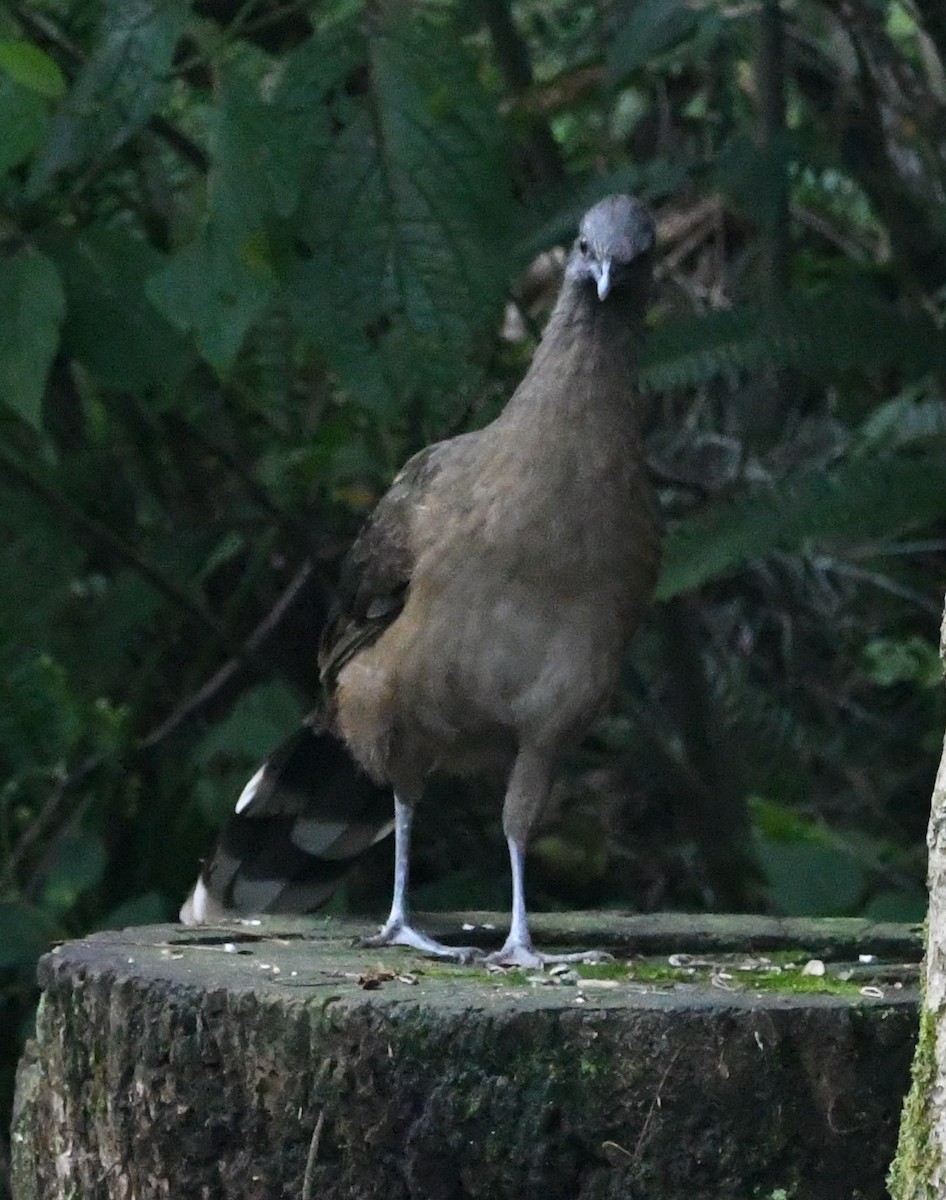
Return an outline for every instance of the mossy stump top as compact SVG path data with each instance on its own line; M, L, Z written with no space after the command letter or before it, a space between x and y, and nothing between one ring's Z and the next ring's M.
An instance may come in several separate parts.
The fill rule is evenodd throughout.
M615 962L576 971L498 973L434 963L403 949L368 950L351 944L364 925L323 918L279 919L194 930L165 925L98 934L59 947L40 961L42 996L36 1034L21 1064L13 1129L15 1200L191 1199L500 1200L751 1200L881 1200L909 1070L917 1018L916 967L922 948L917 929L857 921L776 921L753 917L625 916L599 913L549 915L534 922L539 945L597 945L614 952ZM499 945L502 918L480 913L428 918L425 925L449 940Z

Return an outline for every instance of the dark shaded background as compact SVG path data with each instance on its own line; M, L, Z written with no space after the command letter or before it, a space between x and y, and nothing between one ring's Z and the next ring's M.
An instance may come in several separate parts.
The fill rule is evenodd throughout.
M52 941L99 927L172 918L242 781L317 697L315 647L340 558L366 511L413 449L490 418L520 378L557 285L562 250L583 207L613 189L642 193L658 213L661 263L642 368L650 456L669 524L660 602L632 650L615 704L572 763L529 861L537 905L756 909L918 919L925 909L923 832L944 717L935 644L946 575L946 407L943 396L946 253L946 19L939 1L831 0L688 6L677 0L281 3L277 0L49 0L6 7L0 16L0 1103L5 1128L15 1057L31 1016L35 957ZM418 906L505 906L507 881L497 799L481 789L438 783L418 825ZM389 849L378 846L333 901L341 911L380 912L389 886Z

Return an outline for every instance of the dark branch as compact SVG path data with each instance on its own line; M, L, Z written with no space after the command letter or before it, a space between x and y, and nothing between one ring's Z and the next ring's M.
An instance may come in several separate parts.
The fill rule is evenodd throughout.
M85 513L64 496L5 453L0 452L0 470L17 483L28 489L66 519L69 524L93 543L106 547L133 570L144 578L168 601L202 627L222 649L231 654L235 653L243 661L248 661L248 656L242 650L234 651L229 633L213 615L141 555L106 525Z
M507 0L480 0L480 9L490 34L499 68L510 94L520 99L532 85L533 75L527 47L514 23ZM531 172L538 184L545 185L561 181L565 176L564 166L560 152L547 123L536 115L531 114L526 150L530 161Z

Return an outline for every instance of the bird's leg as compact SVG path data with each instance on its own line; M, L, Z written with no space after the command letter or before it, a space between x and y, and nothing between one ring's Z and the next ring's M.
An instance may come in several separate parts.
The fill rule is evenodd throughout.
M403 802L395 792L395 875L391 909L388 919L377 934L361 941L366 946L406 945L427 954L444 958L453 958L460 962L468 962L481 955L481 951L472 947L452 947L436 941L416 929L410 924L407 897L409 878L409 858L413 805Z
M512 881L512 903L510 929L503 947L486 958L486 962L491 965L539 968L550 963L573 962L599 962L609 958L608 954L598 951L583 951L561 954L543 954L534 949L529 928L525 896L524 865L527 833L541 804L550 791L550 766L547 760L520 752L511 777L504 807L503 819L509 851Z

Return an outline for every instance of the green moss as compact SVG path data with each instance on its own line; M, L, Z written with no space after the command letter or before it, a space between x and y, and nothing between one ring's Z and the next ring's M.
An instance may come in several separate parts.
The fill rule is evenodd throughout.
M628 978L629 964L625 961L613 960L595 964L574 964L574 968L578 975L583 979L617 980L621 981Z
M680 983L712 985L713 979L721 974L728 977L720 981L726 986L742 991L791 994L826 994L859 997L864 980L843 980L836 974L827 974L820 976L803 974L800 966L795 970L780 969L776 964L769 968L747 970L738 968L738 963L720 962L710 966L676 968L663 961L648 960L632 964L628 976L631 981L659 986L674 986ZM806 961L805 957L797 955L787 960L798 964Z
M744 977L740 976L738 981L748 990L770 993L799 994L825 994L858 997L864 984L863 980L854 981L841 979L837 975L811 976L796 972L771 972L753 973Z
M766 966L747 968L740 965L748 961L744 955L719 955L701 962L707 965L674 966L664 956L630 961L618 959L596 964L573 964L568 967L582 980L598 980L650 985L656 988L673 988L681 984L712 986L714 978L725 974L724 985L737 990L770 994L805 995L825 994L858 998L869 977L845 979L830 970L822 976L802 974L802 967L812 956L804 950L790 950L765 955ZM482 968L436 964L424 966L419 972L425 981L448 980L475 980L492 989L527 988L540 971L513 969L494 975L485 974Z
M453 980L484 980L484 972L482 968L475 968L465 967L448 963L424 962L422 966L417 967L410 972L424 981L442 979Z
M943 1020L943 1014L934 1014L921 1002L919 1035L912 1068L911 1087L904 1103L897 1150L888 1175L888 1185L892 1200L937 1200L931 1181L943 1169L938 1148L931 1137L929 1105L936 1085L936 1019Z

